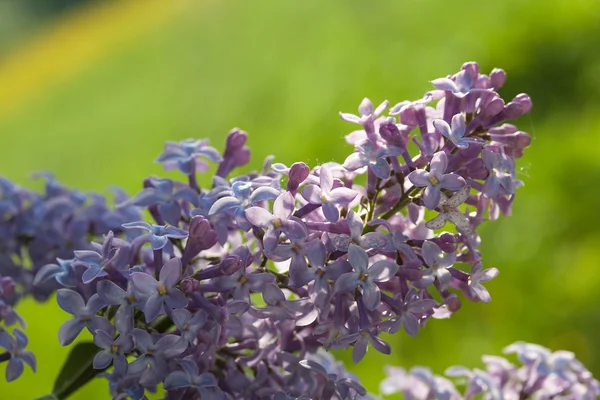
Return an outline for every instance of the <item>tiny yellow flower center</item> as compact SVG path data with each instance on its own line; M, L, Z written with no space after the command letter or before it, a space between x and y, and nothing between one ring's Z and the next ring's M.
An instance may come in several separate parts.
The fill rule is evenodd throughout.
M112 344L111 349L113 353L117 353L119 349L119 346L117 345L113 345Z
M239 281L241 284L245 284L247 282L247 278L245 276L241 276L239 279Z
M272 220L272 225L277 229L281 227L282 226L282 222L281 219L277 218L276 218Z
M91 318L89 317L83 317L79 320L82 322L87 322L91 320Z
M323 277L325 274L325 270L324 270L320 268L320 269L317 270L316 275L319 277Z
M132 304L133 303L137 300L136 299L134 295L135 294L130 294L127 298L128 303Z
M434 185L434 186L439 184L439 180L434 176L433 175L428 178L428 179L431 184Z
M324 204L328 203L328 200L326 196L324 195L326 194L322 194L320 197L321 202Z
M167 290L164 284L160 283L158 285L158 292L160 296L165 295L167 294Z
M359 275L359 279L362 281L366 281L367 275L366 273L362 273Z
M182 330L187 330L189 326L187 323L185 323L182 328L184 329Z

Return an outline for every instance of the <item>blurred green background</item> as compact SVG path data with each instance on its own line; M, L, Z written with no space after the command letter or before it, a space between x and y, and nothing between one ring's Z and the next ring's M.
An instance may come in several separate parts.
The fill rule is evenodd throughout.
M600 2L593 0L485 1L403 0L390 1L340 0L290 2L278 0L234 1L38 1L0 2L0 174L33 188L29 173L43 169L53 172L65 185L107 193L106 187L116 183L133 195L149 174L165 174L153 162L166 140L207 137L221 150L226 132L236 125L248 131L256 168L269 153L285 164L301 160L313 165L332 160L342 162L351 149L342 138L354 128L339 119L337 111L353 112L365 95L377 103L388 98L391 103L418 98L431 89L430 80L456 72L464 61L478 61L484 74L499 66L508 72L508 83L500 92L507 101L522 91L532 95L534 112L518 121L519 128L532 134L532 146L518 162L518 177L524 181L511 216L482 226L484 264L501 269L499 277L488 285L493 301L489 304L465 303L462 310L449 320L432 320L416 339L400 333L392 338L394 353L387 357L371 351L359 366L349 366L375 394L385 365L430 365L438 374L452 364L479 367L481 354L498 354L503 347L517 340L536 342L551 348L571 350L600 377L600 344L597 339L600 322L600 279L598 211L600 204ZM27 321L31 348L38 357L38 374L27 369L21 379L9 384L0 379L0 399L31 399L49 392L59 367L69 351L58 344L57 329L67 317L52 301L42 306L26 300L18 308ZM98 380L72 397L76 399L109 399L106 382Z

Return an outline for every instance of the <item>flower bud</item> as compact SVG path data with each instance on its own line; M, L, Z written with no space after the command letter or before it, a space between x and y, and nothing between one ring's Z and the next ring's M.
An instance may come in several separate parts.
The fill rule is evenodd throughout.
M503 86L506 80L506 72L502 69L498 68L494 68L491 73L490 75L490 79L491 87L497 90Z

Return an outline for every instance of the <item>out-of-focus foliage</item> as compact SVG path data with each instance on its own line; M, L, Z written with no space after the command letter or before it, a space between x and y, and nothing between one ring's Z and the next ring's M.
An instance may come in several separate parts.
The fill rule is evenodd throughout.
M205 0L165 2L124 0L120 2L98 2L62 15L30 35L17 35L0 62L0 173L29 186L28 173L42 169L52 171L62 182L86 190L102 190L115 183L134 193L148 174L165 174L153 161L165 141L207 136L220 149L226 133L236 125L249 132L255 168L260 166L265 156L275 154L280 162L304 161L312 165L332 160L341 162L351 150L342 137L352 129L337 117L338 110L353 112L363 97L394 102L417 97L430 87L429 80L457 70L464 61L477 60L485 73L497 66L506 69L509 81L500 93L507 99L524 90L534 99L533 113L517 123L534 137L517 177L525 182L512 214L483 232L483 256L486 267L498 267L502 274L488 285L493 301L489 304L468 304L450 320L428 325L416 339L400 333L393 338L395 352L389 357L372 352L354 369L368 388L376 391L385 363L405 366L428 365L437 373L454 364L477 366L482 353L496 354L506 345L518 340L539 343L549 348L573 350L595 375L600 377L600 346L596 339L600 321L598 286L600 278L597 244L600 240L597 216L600 203L600 120L597 116L600 94L600 3L590 0L554 1L448 2L439 0L374 2L352 0L285 2L275 0L250 2ZM0 381L1 397L30 399L47 392L67 351L58 345L57 329L67 317L52 301L42 307L27 300L19 308L29 323L30 347L38 357L38 374L27 370L21 379L11 384ZM98 381L72 398L108 399L105 381ZM0 29L11 20L3 15Z

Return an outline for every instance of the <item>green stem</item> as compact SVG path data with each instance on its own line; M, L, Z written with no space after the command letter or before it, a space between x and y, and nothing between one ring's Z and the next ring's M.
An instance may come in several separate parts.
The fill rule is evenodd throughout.
M412 186L402 195L398 201L390 210L383 214L380 218L386 220L387 220L393 216L406 206L411 202L410 194L412 194L417 188L414 186ZM364 234L375 231L376 226L372 226L366 225L363 231L363 235Z

